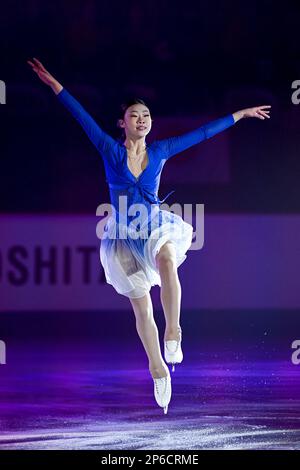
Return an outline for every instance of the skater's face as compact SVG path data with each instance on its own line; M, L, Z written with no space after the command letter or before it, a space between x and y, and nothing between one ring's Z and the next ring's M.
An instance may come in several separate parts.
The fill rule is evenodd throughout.
M138 103L130 106L126 110L123 120L120 120L120 127L124 128L126 136L138 138L140 137L144 137L151 131L152 121L149 109L144 105Z

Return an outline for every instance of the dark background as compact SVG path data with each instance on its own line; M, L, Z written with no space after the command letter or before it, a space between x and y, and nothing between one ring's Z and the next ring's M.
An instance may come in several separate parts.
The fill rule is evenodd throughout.
M194 116L206 114L216 118L246 107L267 104L272 104L271 120L244 119L227 131L230 139L230 181L225 184L206 182L191 184L187 181L179 181L175 196L183 202L203 202L207 212L241 213L300 213L300 146L299 141L300 107L291 103L292 82L300 78L299 6L296 2L288 2L283 6L272 1L231 2L227 1L192 1L186 2L156 1L50 1L24 0L1 3L0 79L5 81L7 89L7 104L0 107L1 140L0 212L57 212L94 213L97 205L108 200L103 164L96 151L76 122L57 101L52 91L42 83L27 64L27 59L37 57L56 78L83 104L102 127L114 137L118 137L116 122L119 105L127 95L135 94L146 100L154 116ZM160 195L174 188L162 180Z

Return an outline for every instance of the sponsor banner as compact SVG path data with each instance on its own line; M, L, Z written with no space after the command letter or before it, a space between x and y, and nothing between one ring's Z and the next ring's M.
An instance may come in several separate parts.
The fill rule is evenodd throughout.
M300 262L299 236L300 230L300 216L291 215L205 215L204 243L197 249L191 248L187 253L187 258L178 270L182 288L182 308L254 308L300 308L298 273ZM6 215L2 214L0 220L0 311L53 310L82 310L87 309L110 310L131 308L129 299L116 293L113 287L106 283L100 259L99 221L103 227L104 217L80 215ZM151 289L154 306L160 309L159 286Z

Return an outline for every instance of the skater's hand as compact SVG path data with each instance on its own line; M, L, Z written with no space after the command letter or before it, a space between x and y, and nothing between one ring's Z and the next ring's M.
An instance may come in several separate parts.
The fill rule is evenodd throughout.
M50 74L39 60L33 57L33 61L28 60L27 62L32 68L32 69L45 84L51 87L56 94L63 88L55 78Z
M261 119L270 118L269 114L270 110L265 108L271 108L271 105L263 105L265 106L260 106L256 107L248 108L235 112L237 113L232 113L236 123L237 119L238 120L243 118L254 117Z
M33 58L34 63L28 60L27 63L31 66L33 70L44 83L50 86L54 81L55 80L53 76L46 70L42 63L35 58Z
M266 106L261 106L250 108L244 109L244 116L242 117L255 117L261 119L265 119L265 117L270 118L270 115L268 114L270 111L271 110L266 110L266 108L271 108L271 106L269 105L264 105Z

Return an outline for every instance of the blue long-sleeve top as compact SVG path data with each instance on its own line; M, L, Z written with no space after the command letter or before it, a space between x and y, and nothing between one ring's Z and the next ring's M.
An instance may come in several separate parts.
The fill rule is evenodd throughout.
M147 166L138 177L134 177L127 164L127 150L125 145L113 138L100 128L96 122L77 100L64 88L56 95L56 96L72 114L82 127L103 158L106 176L106 180L109 186L111 202L115 209L117 214L119 213L119 196L123 195L127 195L127 209L133 204L141 203L151 210L151 204L157 205L162 204L173 191L162 200L158 199L158 192L161 174L164 165L168 159L190 147L203 141L221 132L235 123L232 113L203 125L196 129L178 136L168 138L161 140L157 140L146 146L148 158L148 162Z

